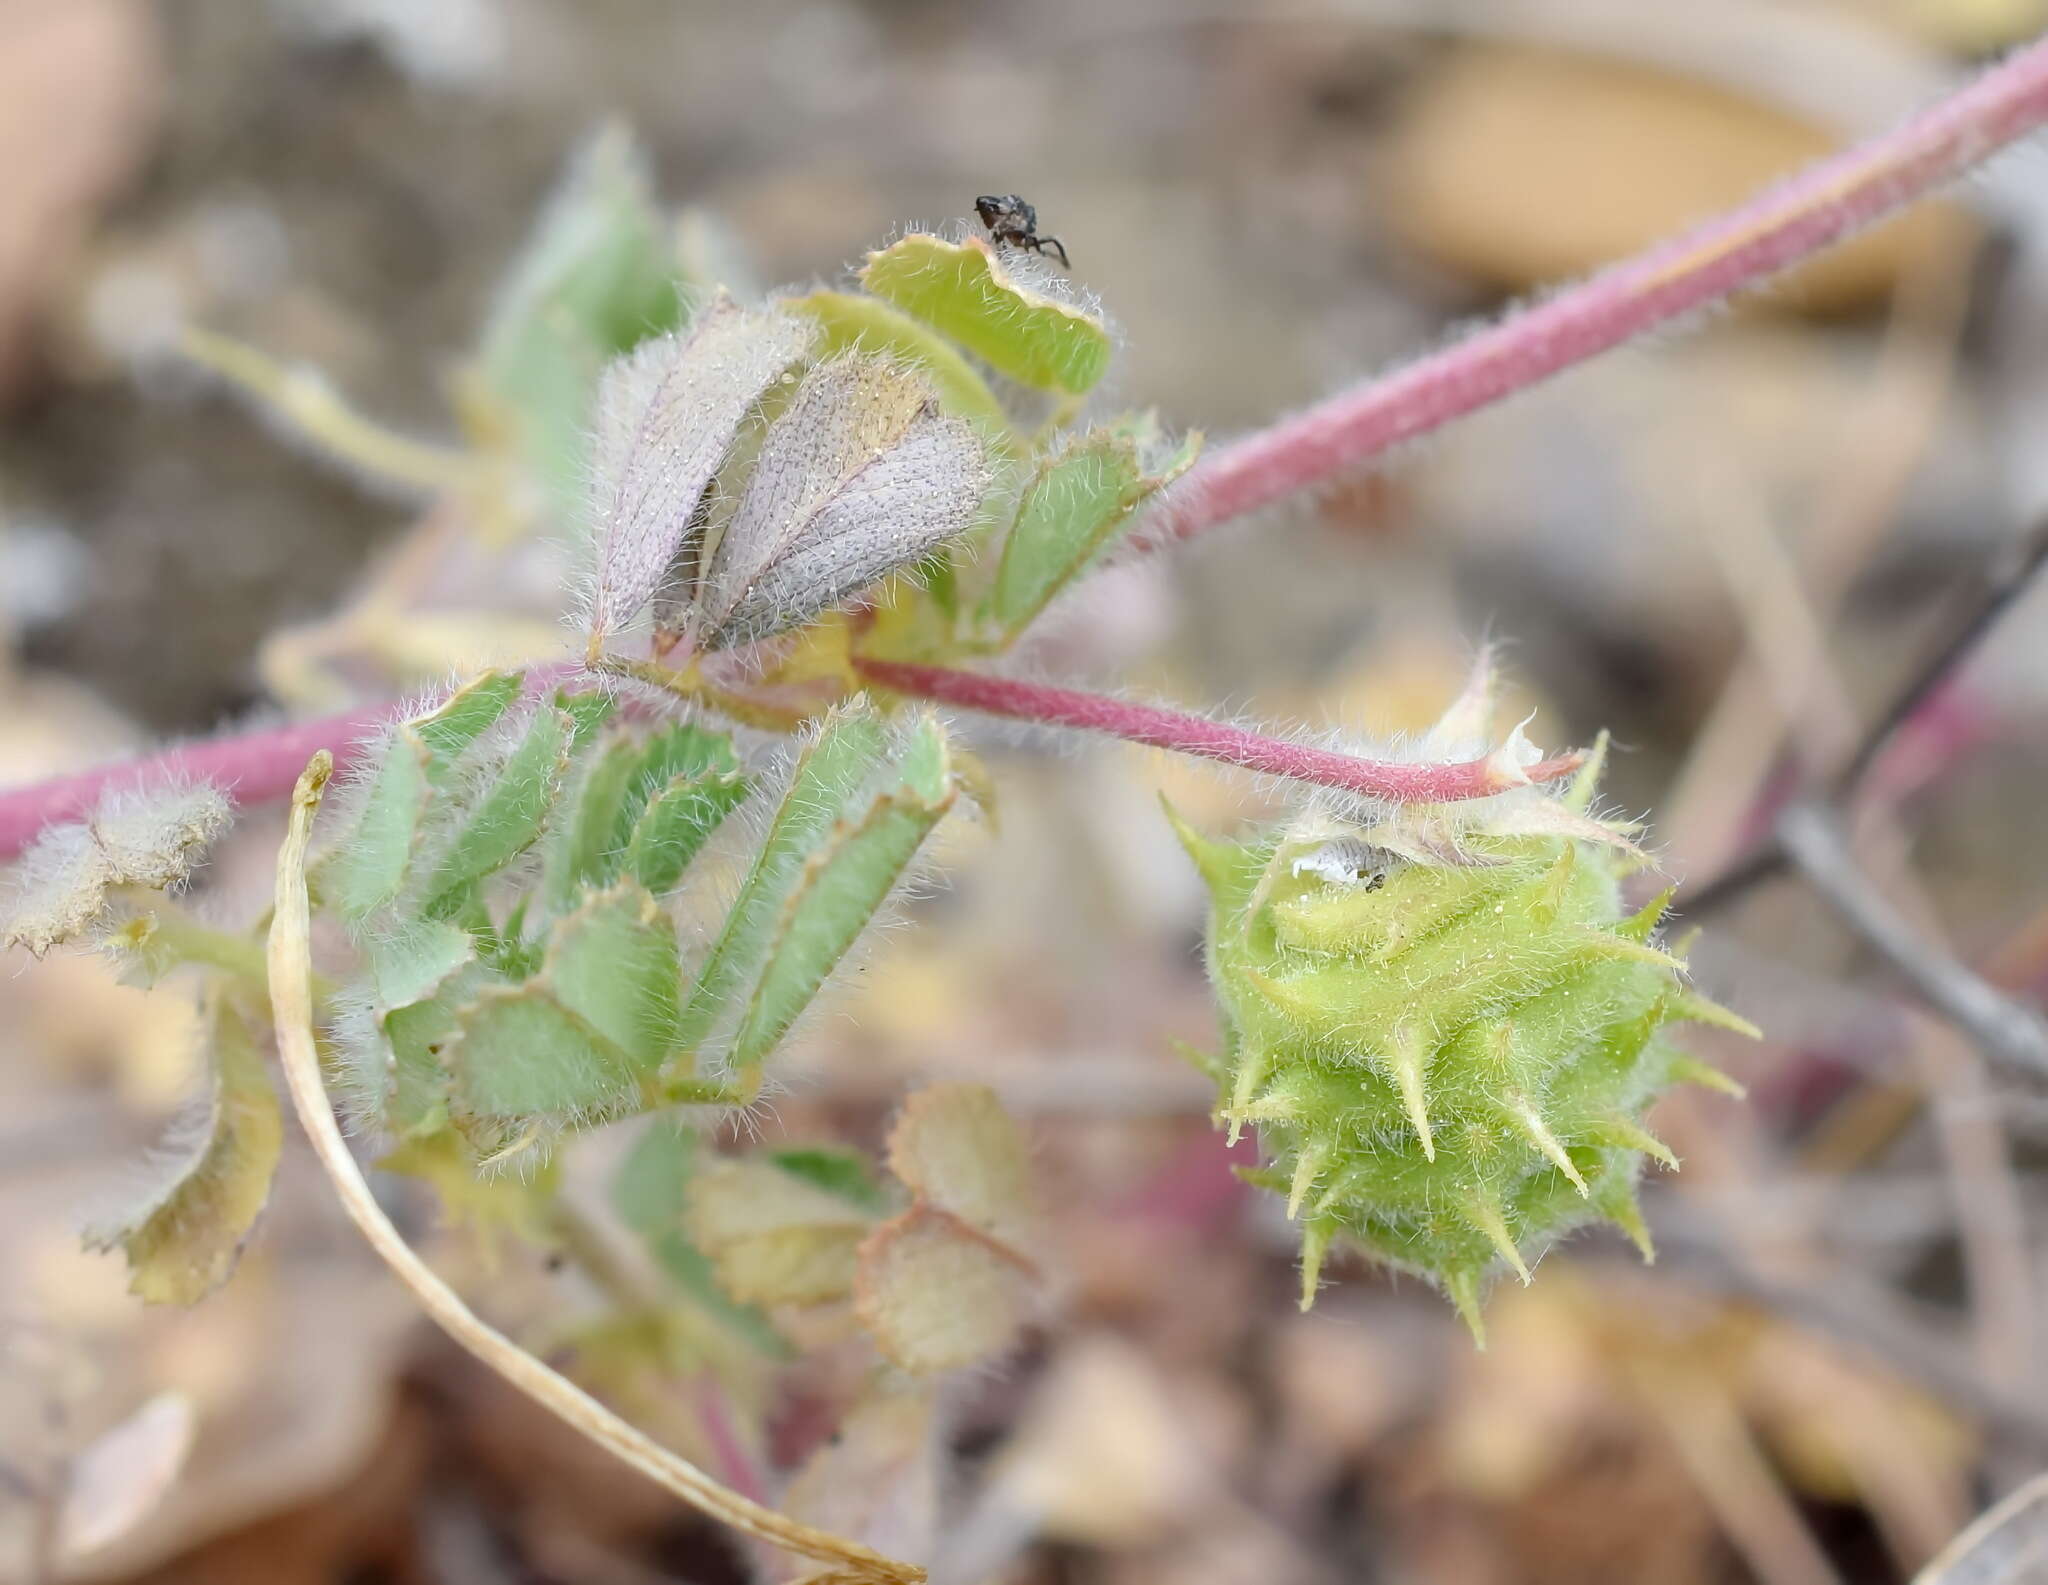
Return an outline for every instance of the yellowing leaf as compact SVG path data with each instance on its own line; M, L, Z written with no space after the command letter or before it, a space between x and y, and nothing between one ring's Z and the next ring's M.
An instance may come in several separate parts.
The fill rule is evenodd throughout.
M282 1123L279 1102L243 1019L223 999L213 1006L210 1085L204 1105L186 1136L189 1141L164 1180L135 1214L87 1234L89 1248L123 1248L131 1268L130 1290L147 1302L191 1304L206 1296L230 1274L245 1239L268 1198L281 1146Z
M375 1163L379 1170L405 1175L427 1183L436 1191L444 1221L473 1231L487 1265L495 1266L502 1243L508 1239L536 1246L547 1245L553 1238L552 1214L559 1181L559 1163L553 1158L543 1158L537 1166L521 1171L481 1171L460 1135L450 1128L411 1136Z
M956 1217L921 1203L877 1230L860 1246L855 1294L858 1319L893 1363L916 1374L943 1372L975 1364L1007 1348L1023 1323L1029 1301L1030 1266L1020 1256L976 1233Z
M699 1170L690 1187L686 1225L691 1242L712 1261L720 1285L734 1300L754 1304L814 1304L844 1297L853 1287L855 1253L873 1221L860 1206L762 1158L722 1161Z
M890 1170L924 1201L1008 1245L1020 1248L1027 1240L1031 1212L1027 1146L1021 1133L987 1085L945 1082L926 1087L908 1098L888 1143Z

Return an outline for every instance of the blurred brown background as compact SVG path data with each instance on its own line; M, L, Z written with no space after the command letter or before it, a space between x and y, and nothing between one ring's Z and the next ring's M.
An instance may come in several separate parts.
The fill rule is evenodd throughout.
M2048 25L2041 0L1736 0L1690 9L1604 0L942 3L938 0L137 0L0 0L0 780L16 782L270 707L255 662L264 635L331 610L410 525L409 510L277 442L243 406L162 358L168 327L197 322L322 369L359 408L430 440L452 437L447 383L569 150L612 117L645 140L665 196L717 217L740 285L827 279L904 224L957 219L980 192L1023 192L1128 338L1108 399L1227 437L1732 202L1775 174L1921 103L1986 53ZM1171 1036L1209 1038L1195 886L1155 814L1158 789L1217 824L1262 807L1246 785L1122 749L991 740L1007 795L1002 840L959 839L953 880L815 1040L782 1124L869 1142L903 1083L929 1073L988 1077L1034 1125L1060 1259L1054 1317L1025 1360L951 1394L947 1538L961 1580L1858 1582L1904 1579L1983 1502L2048 1463L2042 1099L1980 1069L1966 1042L1903 1002L1805 889L1779 881L1717 915L1696 959L1707 987L1769 1030L1759 1051L1698 1042L1753 1085L1750 1106L1684 1097L1660 1117L1688 1167L1652 1208L1670 1254L1648 1274L1593 1237L1497 1303L1494 1346L1477 1355L1434 1296L1350 1264L1310 1317L1298 1316L1278 1212L1235 1194ZM2024 147L1968 188L1685 333L1623 352L1463 425L1325 499L1109 576L1036 650L1034 664L1264 718L1393 733L1431 718L1482 637L1498 640L1546 745L1616 734L1615 800L1649 819L1674 874L1708 877L1744 847L1759 797L1838 756L2048 494L2048 165ZM74 1229L156 1135L186 1087L190 1007L70 959L0 980L0 1325L0 1453L180 1386L202 1405L200 1448L163 1512L94 1567L98 1577L190 1581L637 1581L735 1579L741 1558L476 1377L418 1326L296 1161L235 1284L191 1315L143 1312ZM1879 775L1863 828L1932 937L2026 997L2048 988L2048 845L2037 791L2048 774L2048 592L2020 605ZM544 1341L588 1297L538 1264L493 1268L449 1247L491 1309ZM259 813L213 868L208 907L254 917L276 827ZM58 1431L40 1409L60 1368L87 1380Z

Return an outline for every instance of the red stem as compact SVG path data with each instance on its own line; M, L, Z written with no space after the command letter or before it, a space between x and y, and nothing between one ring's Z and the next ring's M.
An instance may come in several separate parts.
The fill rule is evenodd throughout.
M1132 742L1219 761L1258 773L1310 782L1369 796L1404 802L1448 802L1488 796L1528 782L1546 782L1566 776L1579 766L1584 756L1575 753L1541 762L1520 773L1490 758L1441 765L1371 761L1266 736L1190 714L1089 693L944 668L855 657L854 666L867 679L894 692L1014 720L1102 733Z
M1155 548L1280 501L1608 349L1766 279L1945 183L2048 121L2048 36L2017 51L1954 94L1879 137L1821 162L1765 190L1748 203L1391 374L1360 384L1213 454L1159 507L1138 537Z
M359 708L311 721L176 746L154 754L97 767L68 777L0 792L0 863L18 854L48 825L85 816L110 789L204 780L221 788L236 806L261 804L287 797L314 751L324 747L333 754L337 771L346 769L364 743L402 707L398 700ZM580 668L565 662L528 667L525 686L531 695L575 676Z
M264 803L287 796L315 750L328 747L342 767L355 752L358 740L371 733L394 707L386 704L256 733L181 745L149 756L98 767L69 777L0 793L0 861L19 853L48 825L81 817L110 789L204 779L222 788L237 805Z

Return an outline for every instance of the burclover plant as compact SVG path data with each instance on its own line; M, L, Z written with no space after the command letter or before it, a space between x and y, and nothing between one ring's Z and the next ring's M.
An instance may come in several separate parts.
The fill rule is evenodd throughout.
M1495 738L1487 663L1433 733L1380 760L1149 705L959 667L1008 649L1061 594L1119 550L1151 550L1316 485L1417 435L1794 263L2048 120L2048 44L2033 46L1883 138L1532 309L1195 462L1150 416L1089 414L1115 342L1099 310L1040 259L969 232L899 236L839 286L766 295L736 290L702 218L663 216L628 141L608 133L577 161L454 384L463 448L428 447L352 415L321 383L222 339L193 335L187 350L338 459L453 504L482 554L557 537L581 546L578 660L481 671L420 701L177 750L143 765L0 797L0 851L27 851L9 942L99 945L145 982L184 966L204 976L213 1066L201 1108L149 1197L94 1236L124 1249L143 1296L191 1303L226 1276L267 1195L282 1123L256 1031L269 1021L296 1110L351 1217L439 1324L509 1379L685 1500L850 1581L917 1581L923 1570L742 1497L492 1330L407 1246L367 1188L329 1105L333 1082L388 1166L533 1239L591 1252L550 1161L579 1131L651 1114L618 1171L612 1203L664 1275L651 1366L776 1359L835 1314L891 1366L867 1390L884 1398L1003 1350L1026 1314L1036 1258L1024 1140L983 1086L934 1086L906 1102L881 1170L830 1145L713 1153L700 1125L741 1118L774 1081L777 1055L876 919L894 907L939 822L988 796L985 774L952 748L935 703L1199 754L1311 789L1279 823L1226 840L1176 826L1213 899L1207 944L1223 1039L1199 1060L1217 1082L1219 1124L1258 1135L1261 1183L1302 1223L1304 1303L1338 1240L1439 1283L1477 1334L1484 1286L1596 1217L1646 1242L1635 1189L1646 1160L1669 1160L1643 1113L1674 1082L1733 1087L1670 1041L1675 1023L1747 1024L1688 987L1681 948L1659 934L1669 894L1626 905L1638 834L1595 806L1601 752L1542 759L1518 731ZM292 793L268 939L206 923L173 899L238 802ZM337 646L417 668L424 633L453 643L476 628L380 589L267 672L303 682ZM314 916L337 923L335 961L313 969ZM347 762L335 814L318 816L338 756Z

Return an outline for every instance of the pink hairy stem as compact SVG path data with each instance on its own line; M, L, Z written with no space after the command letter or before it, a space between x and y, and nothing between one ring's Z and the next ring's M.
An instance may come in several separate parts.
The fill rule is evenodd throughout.
M1252 772L1303 781L1398 802L1449 802L1489 796L1529 782L1548 782L1568 775L1584 761L1581 753L1566 754L1517 771L1493 757L1442 765L1373 761L1268 736L1194 715L1106 696L973 672L857 657L853 666L862 677L892 692L1009 719L1103 734L1140 744L1227 763Z
M1748 202L1387 375L1371 378L1213 453L1155 510L1135 538L1147 548L1160 548L1323 484L1360 464L1611 348L1766 280L1940 186L2048 122L2048 36L2016 51L1953 94L1882 135L1813 165L1763 191Z

